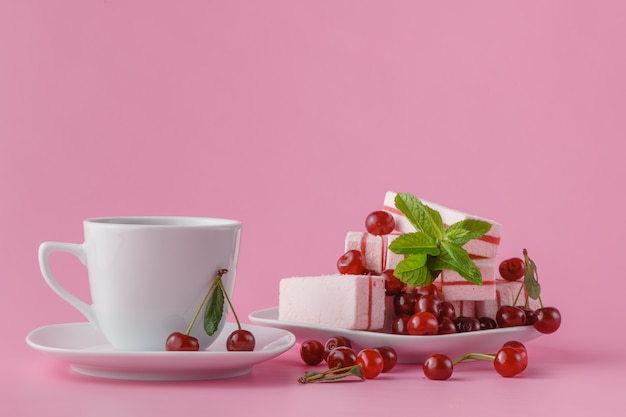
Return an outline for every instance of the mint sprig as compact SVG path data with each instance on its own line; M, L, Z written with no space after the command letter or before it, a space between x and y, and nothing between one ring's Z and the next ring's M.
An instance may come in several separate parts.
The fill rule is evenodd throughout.
M482 275L462 245L473 239L479 238L489 231L492 225L485 221L477 219L466 219L453 224L445 229L440 213L427 206L414 196L408 193L398 193L394 201L396 206L406 217L416 229L416 232L403 234L397 238L390 244L389 249L396 254L406 255L404 259L397 265L394 274L397 278L406 283L415 286L423 286L431 284L443 270L451 270L456 272L468 281L477 285L482 285Z

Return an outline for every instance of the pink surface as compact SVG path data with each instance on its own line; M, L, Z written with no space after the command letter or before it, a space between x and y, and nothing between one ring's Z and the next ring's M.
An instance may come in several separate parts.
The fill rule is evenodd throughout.
M4 332L0 381L0 409L3 415L170 415L203 411L271 411L273 415L318 415L317 406L362 413L417 408L435 415L572 414L621 415L623 407L619 392L626 345L619 316L625 286L619 260L623 259L626 206L622 191L626 99L625 4L619 1L469 2L235 2L7 1L0 2L0 310ZM358 383L300 386L295 381L304 371L295 350L255 368L251 376L224 381L189 383L141 383L98 380L72 375L67 367L28 348L23 339L30 330L48 324L83 321L79 313L52 293L41 278L36 256L38 244L46 240L82 242L82 219L95 216L168 214L233 217L245 223L235 301L241 316L278 303L278 281L285 276L332 273L347 231L364 229L365 215L381 206L386 190L403 191L504 224L498 259L519 255L525 246L538 264L545 302L559 307L565 319L560 331L530 342L531 365L523 377L504 380L480 364L469 364L450 381L439 383L424 380L416 367L405 366L379 380ZM78 295L88 298L84 268L75 259L59 256L52 268Z

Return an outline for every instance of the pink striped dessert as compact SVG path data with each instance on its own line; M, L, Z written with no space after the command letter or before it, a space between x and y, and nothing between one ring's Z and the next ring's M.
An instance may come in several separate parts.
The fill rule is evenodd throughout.
M358 330L381 330L384 324L385 312L385 279L379 276L351 275L334 274L321 276L285 278L281 280L279 292L279 320Z
M441 293L444 300L491 300L495 298L496 294L496 271L495 258L485 259L480 258L472 260L480 270L482 277L482 285L477 285L468 281L456 272L449 270L443 270L441 273Z
M476 301L466 300L447 300L454 306L455 312L457 317L475 317L476 313Z
M399 234L389 235L373 235L366 232L348 232L345 239L345 251L352 250L358 250L364 255L365 263L365 268L375 272L380 273L386 269L393 269L404 257L389 251L388 246Z
M516 297L523 283L522 281L508 281L498 278L495 283L495 291L496 293L494 299L490 300L476 301L476 317L489 317L495 320L497 311L502 305L513 305ZM529 305L527 306L532 310L540 308L540 304L538 300L535 300L528 298ZM522 306L525 304L526 296L525 290L522 291L517 302L517 306Z
M459 221L466 219L477 219L485 221L491 224L492 226L489 232L480 238L469 241L463 247L469 254L475 257L494 258L496 255L500 241L502 225L494 221L486 219L442 206L438 204L419 199L422 203L439 212L443 220L444 226L448 226ZM415 232L415 228L410 222L395 206L395 197L397 193L389 191L386 194L384 199L383 210L389 212L394 218L396 226L396 232L401 233L408 233Z
M455 309L455 313L457 317L475 317L476 311L476 301L470 300L458 300L445 298L441 295L442 301L447 301L451 303ZM438 289L440 294L442 294L442 283L440 278L433 283Z

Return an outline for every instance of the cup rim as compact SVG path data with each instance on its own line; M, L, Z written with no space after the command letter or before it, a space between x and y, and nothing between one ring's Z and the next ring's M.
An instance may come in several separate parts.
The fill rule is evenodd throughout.
M166 228L192 228L205 227L209 228L218 227L236 227L241 226L241 222L237 220L224 218L212 217L186 216L105 216L86 219L83 221L87 224L98 225L105 227L128 227L157 228L161 227Z

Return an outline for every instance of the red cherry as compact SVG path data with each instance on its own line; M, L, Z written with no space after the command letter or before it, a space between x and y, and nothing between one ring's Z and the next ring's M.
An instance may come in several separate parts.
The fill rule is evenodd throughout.
M384 362L382 372L385 373L389 371L396 365L397 361L397 354L395 350L391 347L387 346L382 346L373 349L380 353L382 357Z
M417 296L413 293L402 292L395 295L393 301L394 307L394 311L396 315L410 315L415 313L415 307L417 300Z
M462 316L457 318L455 323L457 332L461 333L473 331L477 331L481 330L480 322L477 318L473 317L464 317Z
M514 348L518 350L522 357L522 367L521 371L525 370L528 364L528 356L527 351L525 347L521 342L515 341L509 341L505 343L504 343L503 347L509 346Z
M423 364L423 371L425 375L428 379L435 380L447 380L452 375L453 371L453 363L451 359L447 356L443 354L432 354L426 358Z
M497 328L497 324L495 320L489 317L480 317L478 318L480 325L480 330L486 330L493 329Z
M453 334L457 332L457 328L454 322L450 319L448 317L440 316L439 318L438 316L439 326L437 334L441 335L444 334Z
M523 370L523 366L524 360L521 353L519 352L517 348L510 346L503 346L497 353L494 359L494 368L501 376L508 377L515 376Z
M428 295L433 296L437 298L439 298L439 291L437 287L433 284L428 285L414 288L414 293L418 296L423 296Z
M377 351L373 349L363 349L357 354L355 364L361 366L361 373L365 379L373 379L377 377L383 370L384 366L384 360L381 354Z
M407 327L407 325L409 317L408 315L399 315L394 318L391 325L391 330L393 334L408 334Z
M340 346L335 348L328 354L327 358L327 362L329 369L338 368L350 367L356 364L356 355L354 351L350 347L346 346Z
M441 311L441 302L438 297L430 294L426 294L419 297L417 300L415 307L415 312L427 311L431 313L436 316L439 316Z
M404 283L397 278L394 274L394 269L388 269L383 271L380 275L381 277L385 278L385 285L386 295L395 295L401 293L404 287Z
M188 335L183 333L175 332L168 336L166 343L166 351L199 351L199 342L197 338Z
M499 272L502 278L508 281L516 281L523 277L525 268L524 261L519 258L511 258L501 262L499 266Z
M367 230L370 234L377 235L386 235L392 232L395 228L395 221L393 217L390 213L383 211L376 211L371 213L366 217L365 224Z
M561 316L559 310L554 307L544 307L538 309L534 311L534 316L535 320L533 326L540 332L545 334L549 334L555 332L560 327L561 321Z
M347 338L340 336L335 336L328 339L327 340L324 345L324 358L326 361L330 352L336 348L344 346L347 347L351 347L351 342Z
M533 325L536 319L534 313L534 311L530 309L523 306L518 306L520 305L516 306L520 308L525 311L526 319L525 325Z
M514 307L509 305L504 305L499 308L496 313L496 320L498 327L508 327L521 326L525 325L526 321L526 314L524 310L518 307Z
M338 271L342 274L361 275L365 270L365 263L363 255L360 251L356 250L350 250L346 252L338 259L337 264Z
M250 331L244 329L240 329L232 332L227 339L226 346L228 351L253 351L255 346L255 339L253 335Z
M453 304L448 301L444 301L440 303L440 311L439 315L442 317L446 317L450 319L453 323L457 318L455 308Z
M439 323L436 316L429 312L419 312L412 315L409 319L407 323L407 330L410 335L437 335L439 327Z
M322 343L316 340L307 340L302 342L300 350L300 355L302 359L306 364L311 365L316 365L320 363L324 360L324 347Z

